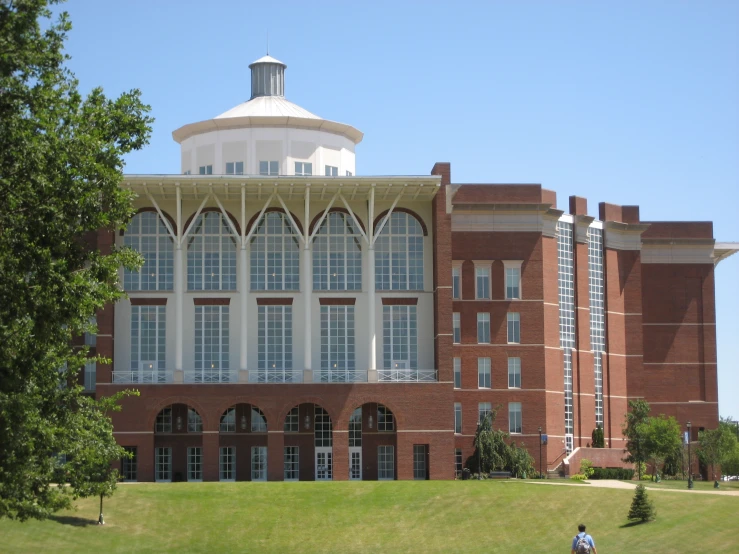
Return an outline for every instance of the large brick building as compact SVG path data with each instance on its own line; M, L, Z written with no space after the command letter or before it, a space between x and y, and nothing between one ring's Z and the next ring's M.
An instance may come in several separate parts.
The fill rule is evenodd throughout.
M137 193L137 213L123 234L98 233L98 249L127 244L143 253L146 263L139 273L120 271L129 298L97 315L99 334L88 341L113 364L86 367L85 385L100 394L137 387L141 397L127 399L114 421L116 439L136 454L122 469L127 480L449 479L471 451L479 416L500 405L496 423L538 457L540 431L548 436L542 463L554 469L571 450L589 444L595 425L603 425L608 448L623 449L621 427L629 398L644 398L683 423L692 420L693 429L715 427L718 420L714 294L714 265L737 248L714 242L711 223L641 222L638 207L604 204L589 215L585 198L570 197L567 209L559 209L555 193L538 185L456 184L449 163L436 163L428 176L355 176L355 148L363 134L353 127L320 118L284 99L284 64L268 56L252 64L252 99L211 120L185 125L172 134L181 147L181 169L177 175L125 175L123 186Z

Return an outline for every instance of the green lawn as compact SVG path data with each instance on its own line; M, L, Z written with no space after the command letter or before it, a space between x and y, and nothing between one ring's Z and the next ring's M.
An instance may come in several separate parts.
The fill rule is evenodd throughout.
M50 521L24 523L0 521L0 552L232 552L239 551L302 552L567 552L578 522L585 521L601 553L641 551L655 552L736 552L739 548L736 520L739 497L650 491L659 516L656 522L635 526L625 525L632 491L579 486L561 486L513 481L427 481L403 482L131 484L121 486L113 498L106 500L106 526L93 525L97 516L97 499L80 501L77 512L62 513Z

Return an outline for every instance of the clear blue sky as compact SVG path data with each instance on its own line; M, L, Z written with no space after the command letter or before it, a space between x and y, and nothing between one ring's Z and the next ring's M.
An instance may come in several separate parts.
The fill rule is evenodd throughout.
M597 216L598 201L640 205L642 220L712 220L718 241L739 240L739 1L614 1L404 2L299 1L71 0L65 5L74 26L67 47L83 91L100 84L110 96L137 86L157 117L150 147L127 158L126 173L178 173L179 149L170 132L183 124L211 118L250 98L249 63L265 54L268 32L271 54L287 64L286 98L323 117L351 124L366 134L357 151L357 174L428 174L435 161L451 161L454 183L538 183L557 192L559 207L566 209L569 194L588 197L590 214ZM717 266L716 277L720 414L739 418L739 258L738 254Z

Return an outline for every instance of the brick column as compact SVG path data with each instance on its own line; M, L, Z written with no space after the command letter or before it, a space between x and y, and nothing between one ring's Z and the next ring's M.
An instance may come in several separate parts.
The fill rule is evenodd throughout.
M219 434L216 432L207 432L202 434L202 447L203 481L219 481Z
M115 308L114 304L106 304L104 308L98 312L97 317L98 334L96 344L96 353L99 355L109 359L110 363L102 364L98 362L96 372L96 383L111 383L112 379L114 350L114 322ZM110 254L115 241L115 236L112 231L101 229L97 235L97 249L102 254Z
M434 256L433 271L434 309L435 319L434 323L435 345L434 357L439 381L453 381L452 342L452 293L451 282L452 265L451 214L447 212L447 195L450 187L451 173L450 163L436 163L430 174L441 176L441 186L432 203L433 258Z
M333 481L346 481L349 477L348 439L348 431L333 431L333 448L332 452L333 460Z
M137 437L135 445L137 449L137 481L142 482L151 482L155 480L154 467L154 434L148 434ZM120 436L116 438L120 443Z
M284 481L284 433L281 431L268 432L267 453L267 477L268 481Z

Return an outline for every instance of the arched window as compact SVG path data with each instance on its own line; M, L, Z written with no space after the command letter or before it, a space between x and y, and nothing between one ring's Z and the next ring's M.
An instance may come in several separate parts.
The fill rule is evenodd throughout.
M201 416L199 415L197 411L191 408L188 408L188 433L201 433L203 429L202 420Z
M135 215L129 223L124 235L124 244L140 253L144 259L144 263L139 272L124 269L124 290L132 291L173 290L173 241L160 217L154 212L142 212Z
M403 212L393 212L376 240L375 249L375 266L376 290L423 290L423 229L418 220L410 214Z
M259 408L252 407L251 412L251 432L267 432L267 422L266 418L263 413Z
M315 238L313 246L313 290L361 290L361 246L360 242L361 234L357 228L351 216L338 211L329 213L323 222Z
M206 212L200 214L194 224L188 240L188 290L236 290L236 242L221 212Z
M251 291L267 290L271 291L299 289L299 240L285 214L281 212L267 212L264 216L253 236L251 243Z
M377 412L378 416L377 421L377 430L381 432L391 432L395 431L395 423L394 416L391 410L382 404L378 404L378 408Z
M171 406L162 409L158 414L156 419L155 428L156 433L172 433L172 410Z
M236 428L236 412L235 408L228 408L222 415L220 419L220 426L219 428L220 432L235 432Z

